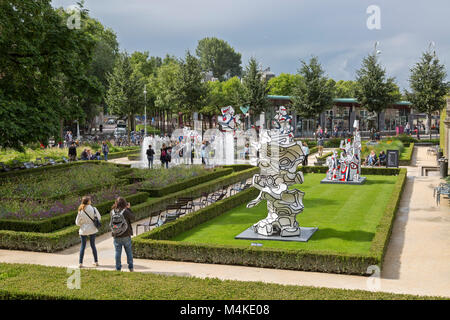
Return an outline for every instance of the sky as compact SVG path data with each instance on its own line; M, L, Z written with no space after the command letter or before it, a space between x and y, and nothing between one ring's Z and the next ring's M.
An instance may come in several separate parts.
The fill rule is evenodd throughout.
M86 0L85 5L91 16L116 32L121 49L131 53L135 51L149 51L150 55L163 57L168 53L182 58L188 48L193 54L199 40L205 37L216 37L227 41L236 51L241 53L244 67L250 57L256 57L264 69L268 67L277 75L281 73L296 73L302 60L308 60L314 55L318 57L327 75L336 80L355 80L356 70L360 68L363 57L374 51L374 44L378 40L379 60L386 69L388 76L394 77L401 89L409 89L408 80L411 68L418 62L423 52L429 48L430 42L434 43L433 49L450 74L450 43L449 39L450 21L448 14L450 10L450 0L415 1L410 0L230 0ZM368 6L379 6L379 29L368 29L367 20L373 21L373 11L367 13ZM52 0L53 6L66 8L76 4L77 0Z

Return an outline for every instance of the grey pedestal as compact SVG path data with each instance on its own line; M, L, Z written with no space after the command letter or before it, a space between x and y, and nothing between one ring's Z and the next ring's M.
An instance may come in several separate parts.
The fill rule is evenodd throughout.
M339 184L356 185L361 185L365 183L366 179L366 177L360 177L360 180L358 181L345 181L329 180L326 178L325 178L319 183L324 184Z
M278 235L270 236L266 236L258 234L253 231L252 226L240 234L235 237L235 239L248 240L269 240L282 241L307 242L311 237L318 229L317 227L300 227L300 235L298 236L286 237L282 237Z

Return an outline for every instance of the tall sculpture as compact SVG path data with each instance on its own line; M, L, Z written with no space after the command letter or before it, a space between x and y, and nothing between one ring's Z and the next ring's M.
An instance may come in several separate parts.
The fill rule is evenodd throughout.
M288 190L288 187L295 184L302 184L304 180L303 172L297 172L297 168L303 161L305 155L302 150L301 142L293 142L292 128L290 125L290 117L287 116L286 108L281 107L277 113L276 119L280 126L278 129L266 130L262 132L260 144L260 157L258 161L258 165L261 169L261 174L256 174L253 178L253 186L260 190L258 197L247 204L247 208L252 208L263 200L267 200L267 206L268 214L266 218L254 224L252 228L254 232L260 235L267 236L278 235L282 237L291 237L300 235L301 230L295 216L303 211L304 207L302 201L305 193L297 189Z
M326 163L329 169L326 174L326 178L321 181L321 183L342 183L361 184L365 182L366 178L360 176L361 172L361 139L359 129L359 124L358 120L355 120L354 127L355 128L354 132L353 143L351 139L341 140L340 146L341 152L340 158L336 149L331 156L327 157Z

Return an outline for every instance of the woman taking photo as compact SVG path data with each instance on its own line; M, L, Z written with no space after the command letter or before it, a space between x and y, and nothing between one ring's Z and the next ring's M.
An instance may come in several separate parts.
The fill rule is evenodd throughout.
M97 209L91 205L91 198L88 196L84 196L80 205L78 209L78 213L75 222L77 226L80 226L79 234L81 238L81 245L79 259L79 267L81 268L83 264L84 253L85 251L87 239L89 236L90 245L93 253L94 259L94 266L98 266L98 261L97 252L95 244L95 240L96 234L98 230L94 223L96 217L100 222L101 216Z

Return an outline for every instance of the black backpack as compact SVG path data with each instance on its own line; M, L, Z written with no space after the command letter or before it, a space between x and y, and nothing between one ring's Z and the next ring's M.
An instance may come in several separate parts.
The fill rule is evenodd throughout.
M111 220L110 225L112 232L112 236L115 237L119 237L122 235L127 231L128 227L128 223L126 219L123 214L125 210L125 209L119 212L118 212L114 210L111 211Z

